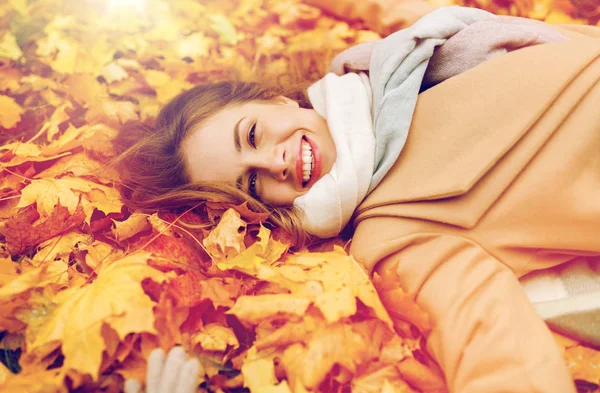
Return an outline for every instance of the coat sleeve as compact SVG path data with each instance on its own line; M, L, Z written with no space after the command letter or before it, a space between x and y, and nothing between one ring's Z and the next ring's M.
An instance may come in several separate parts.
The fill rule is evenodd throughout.
M444 371L449 391L453 393L507 392L516 393L568 393L576 391L556 342L545 324L536 314L513 271L471 240L455 236L433 234L419 236L406 242L393 254L380 261L374 268L381 276L391 269L395 269L404 290L414 295L418 305L428 312L432 323L432 329L427 341L428 350Z

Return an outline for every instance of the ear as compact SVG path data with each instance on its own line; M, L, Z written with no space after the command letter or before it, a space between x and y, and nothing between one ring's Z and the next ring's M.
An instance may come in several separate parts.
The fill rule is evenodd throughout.
M287 97L280 95L276 97L273 100L275 103L283 105L289 105L297 107L299 107L299 106L298 102Z

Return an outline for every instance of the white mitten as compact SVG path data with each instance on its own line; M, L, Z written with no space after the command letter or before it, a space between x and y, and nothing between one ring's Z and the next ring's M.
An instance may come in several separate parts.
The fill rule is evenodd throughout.
M183 347L178 346L171 349L165 359L165 354L163 350L159 348L152 351L148 359L148 363L146 379L146 388L145 393L195 393L197 388L197 381L202 367L197 358L188 359ZM141 393L142 391L140 382L134 379L129 379L125 382L124 389L125 393Z

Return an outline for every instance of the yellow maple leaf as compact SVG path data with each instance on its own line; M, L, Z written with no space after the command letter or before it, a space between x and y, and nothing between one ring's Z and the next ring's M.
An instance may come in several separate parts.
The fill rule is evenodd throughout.
M84 191L92 190L87 181L75 178L66 178L62 179L47 179L35 180L29 185L22 190L22 194L17 207L24 207L37 202L37 209L42 218L50 216L55 207L58 203L67 208L72 215L75 211L79 202L79 196L74 193L72 189Z
M25 392L30 393L68 393L68 389L62 382L63 378L60 374L60 369L52 369L50 370L38 370L28 373L23 372L18 374L9 376L6 381L2 386L2 393L21 393Z
M77 72L72 75L70 75L63 85L63 89L81 105L85 107L92 107L97 104L101 104L106 101L108 101L108 97L105 86L100 84L97 80L95 76L90 74Z
M38 46L36 52L40 59L53 68L56 72L63 73L74 73L78 54L76 43L72 40L65 37L57 31L51 31L45 38L38 41Z
M365 362L364 355L368 348L368 344L360 335L353 331L351 326L337 323L328 327L312 338L308 344L305 354L304 371L304 385L309 389L317 387L323 380L334 365L339 364L351 372L356 373L356 365Z
M224 15L220 13L215 13L207 15L211 23L210 27L218 34L221 41L227 44L232 45L237 44L241 36L236 30L229 19Z
M286 381L278 382L275 373L273 358L273 354L257 352L256 348L252 347L248 351L246 359L241 368L242 375L244 376L244 386L249 388L252 393L292 393Z
M104 67L100 73L100 74L107 82L109 84L116 81L120 81L127 78L128 74L126 70L118 63L113 61Z
M115 227L111 229L111 232L117 241L121 241L130 238L140 232L150 229L150 224L148 221L148 215L146 214L134 212L133 214L124 221L119 221L113 220Z
M50 154L46 155L42 154L42 150L36 145L32 143L13 142L3 146L0 146L0 152L5 153L10 152L11 157L8 162L2 163L3 166L10 167L19 165L25 162L42 162L51 160L71 154L71 152L65 152L58 154Z
M81 242L87 244L92 242L92 238L90 235L84 234L78 231L72 231L67 233L56 236L38 245L38 251L32 259L32 263L38 266L43 263L47 263L56 259L59 258L64 262L68 263L68 257L71 253L76 245Z
M342 287L334 290L326 291L318 295L315 300L315 306L319 308L328 322L333 323L345 317L353 316L357 312L356 305L356 300L352 290L347 287Z
M65 357L63 371L72 369L82 373L90 374L95 381L98 377L105 345L101 330L103 323L108 324L123 339L127 334L144 332L155 333L153 308L155 304L145 294L140 284L143 279L148 278L158 282L164 281L165 275L147 265L147 261L151 254L146 252L137 252L124 258L103 266L98 273L98 278L91 284L82 288L71 288L59 293L53 300L58 305L40 330L36 339L28 350L32 350L54 341L62 341L62 352Z
M121 125L130 120L138 120L137 108L133 103L125 101L118 101L106 100L92 106L86 115L86 120L92 124L95 123L103 123L113 127L120 128Z
M210 41L203 33L197 32L191 34L183 39L179 41L177 48L177 52L180 58L188 57L192 59L196 59L200 57L208 56L209 53Z
M112 260L123 257L123 251L108 244L100 241L96 239L94 242L88 245L84 244L79 246L79 249L83 251L87 251L85 258L86 265L93 269L97 268L99 264L103 263L107 263Z
M299 253L288 257L284 265L270 268L263 266L257 269L256 278L276 283L296 295L305 295L312 294L312 299L323 314L328 322L332 323L356 313L356 297L372 309L377 317L383 321L392 329L393 324L377 293L364 269L351 257L346 254L341 248L336 246L332 252L322 253Z
M50 215L57 204L66 207L72 215L79 203L81 193L90 193L84 203L84 208L86 211L86 220L88 223L94 208L98 208L106 213L121 211L122 204L119 193L115 189L80 178L63 177L59 179L46 179L34 180L22 190L21 197L17 207L24 207L37 202L37 210L42 218ZM93 193L92 190L98 190Z
M48 179L55 178L68 173L76 177L85 176L98 176L106 172L106 166L98 161L92 159L82 151L78 153L69 155L65 157L62 157L55 161L53 165L32 177L35 179Z
M26 16L29 14L27 0L10 0L10 3L16 11L17 11L22 15Z
M397 369L392 365L387 365L371 372L355 377L351 383L353 393L411 393L415 392L407 383L403 381L401 376Z
M0 126L4 128L9 129L13 128L21 119L21 115L25 110L12 98L4 95L0 95L0 108L3 108L0 112Z
M63 104L56 108L49 120L45 123L41 130L37 133L39 134L47 132L47 140L49 141L53 139L58 133L60 124L64 122L70 118L70 115L65 111L68 109L72 110L73 108L71 102L67 101L63 103Z
M170 75L165 72L157 70L146 70L144 74L146 81L157 93L157 102L161 104L165 104L172 98L179 93L192 87L192 84L184 80L178 79L173 79Z
M96 187L85 193L85 197L81 200L83 209L86 215L85 222L89 225L91 221L91 216L96 209L106 214L107 215L111 213L120 213L123 206L120 193L116 189L104 186L94 186Z
M261 225L257 239L251 246L237 255L225 261L217 262L216 264L218 268L223 270L232 269L240 270L251 274L257 270L259 264L264 263L272 263L278 260L281 255L287 250L288 245L270 238L270 230Z
M14 280L18 277L18 264L12 261L11 257L0 257L0 285L4 286L7 283Z
M54 310L55 306L52 300L61 289L46 286L32 291L28 294L27 301L25 306L17 307L12 314L14 318L26 324L27 325L25 333L25 345L31 344L35 339L40 328L46 321L47 316Z
M13 280L7 283L0 288L0 303L9 301L15 296L25 292L33 288L42 288L51 284L56 284L60 286L67 286L68 278L67 272L68 268L68 264L63 261L59 260L57 261L52 261L41 266L30 270L18 276Z
M108 141L114 138L119 132L110 125L98 123L99 124L87 125L77 128L70 126L66 131L62 133L60 137L42 148L42 154L46 156L55 155L83 146L86 152L92 151L97 152L106 157L112 156L112 144ZM111 172L105 165L101 173ZM95 173L93 176L100 177L99 173ZM89 117L90 110L85 114Z
M0 363L0 384L2 384L6 381L8 377L12 375L12 372L2 363Z
M10 32L6 32L0 41L0 57L8 58L14 60L18 60L23 54L21 50L16 41L16 39Z
M264 294L266 295L246 296L239 297L233 307L226 313L235 315L243 322L251 324L257 324L264 319L277 315L300 316L304 315L308 307L311 303L309 299L289 294Z
M41 155L41 150L39 146L35 144L31 143L18 142L15 142L0 146L0 152L4 152L9 151L16 156L27 157L35 157Z
M321 323L309 327L311 331L306 336L298 335L294 338L298 341L284 349L281 357L288 379L296 392L300 386L310 391L317 388L325 379L335 365L339 365L351 375L356 374L358 365L367 363L372 357L374 352L368 337L364 336L353 330L352 325L341 323L327 324Z
M202 331L194 334L191 339L193 345L199 344L204 351L225 351L228 345L235 348L239 347L239 342L232 329L217 323L211 323L204 326Z

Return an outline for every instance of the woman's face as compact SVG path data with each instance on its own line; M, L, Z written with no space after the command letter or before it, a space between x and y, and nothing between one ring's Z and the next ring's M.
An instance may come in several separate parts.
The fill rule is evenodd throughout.
M325 120L313 109L300 108L297 102L281 96L269 101L253 101L224 108L191 131L183 143L182 149L186 162L188 174L192 182L236 182L239 188L274 206L291 206L294 200L308 191L315 182L330 171L336 159L336 149Z

